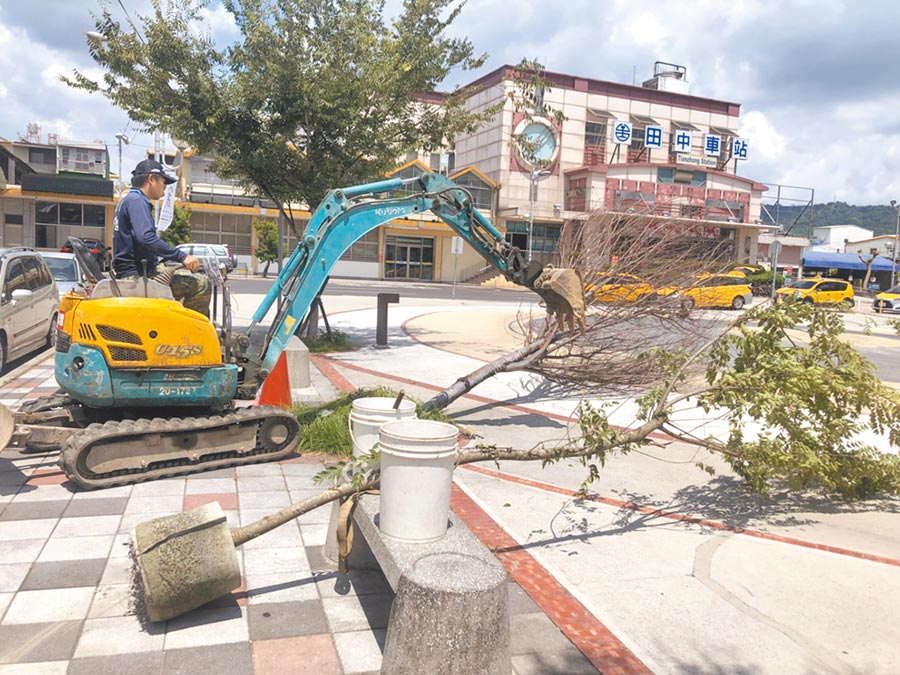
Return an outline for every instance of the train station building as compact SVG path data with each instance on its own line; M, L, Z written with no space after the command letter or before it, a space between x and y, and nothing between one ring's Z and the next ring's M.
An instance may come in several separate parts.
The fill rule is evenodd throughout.
M740 174L741 162L749 156L752 140L739 136L740 104L690 95L685 68L657 62L651 76L639 86L545 71L544 102L564 116L564 122L518 112L508 97L516 87L514 67L505 65L469 84L468 108L478 111L503 102L503 112L473 134L459 137L443 152L403 157L391 176L410 177L427 170L442 173L469 191L476 205L513 244L542 262L553 262L563 223L585 219L596 209L675 221L691 235L727 245L735 262L756 263L760 258L760 204L767 186ZM66 150L61 144L0 143L0 165L5 181L0 190L3 244L57 248L67 235L101 232L110 244L114 199L105 146ZM474 278L487 264L469 247L454 255L453 231L435 217L391 221L354 244L333 270L336 276L449 282ZM192 237L196 242L227 244L249 270L256 269L254 219L278 219L276 205L245 194L238 181L222 179L213 172L211 159L186 150L180 158L173 152L163 158L170 164L180 163L179 199L191 208ZM70 173L67 184L77 194L59 193L60 175ZM442 93L426 94L424 101L440 106ZM297 243L293 233L285 232L285 251ZM74 163L68 172L60 169L64 154ZM75 223L73 205L80 205L80 219ZM90 164L77 165L74 158L91 159ZM310 216L301 206L299 222ZM83 185L75 186L80 170Z

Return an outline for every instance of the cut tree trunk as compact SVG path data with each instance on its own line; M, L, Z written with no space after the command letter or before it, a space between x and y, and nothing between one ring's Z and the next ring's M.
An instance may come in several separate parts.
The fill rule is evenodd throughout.
M545 340L537 341L527 344L497 359L458 379L454 383L437 394L423 404L424 411L444 408L461 396L466 394L479 384L499 373L525 369L545 352L556 336L554 335Z

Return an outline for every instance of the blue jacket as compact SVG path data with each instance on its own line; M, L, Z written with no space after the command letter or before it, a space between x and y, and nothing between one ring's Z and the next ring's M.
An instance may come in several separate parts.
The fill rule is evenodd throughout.
M139 189L133 187L117 206L114 219L114 249L113 268L118 278L143 275L145 260L148 273L152 275L160 260L183 262L187 255L186 252L176 249L158 236L152 214L152 206L150 202Z

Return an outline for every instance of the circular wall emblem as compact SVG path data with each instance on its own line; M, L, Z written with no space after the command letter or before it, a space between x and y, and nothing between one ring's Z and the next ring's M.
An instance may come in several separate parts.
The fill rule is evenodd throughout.
M553 125L548 119L540 117L534 117L520 121L514 131L514 139L516 146L517 155L522 162L533 167L549 167L554 163L558 155L559 147L557 132Z

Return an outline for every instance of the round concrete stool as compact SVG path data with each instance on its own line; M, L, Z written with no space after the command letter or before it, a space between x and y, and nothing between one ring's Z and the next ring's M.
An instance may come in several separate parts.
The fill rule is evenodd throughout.
M383 658L382 673L392 675L416 673L467 675L488 673L502 675L511 673L507 576L502 567L492 560L493 565L475 556L458 553L436 553L424 556L416 561L411 571L400 578L391 613Z

